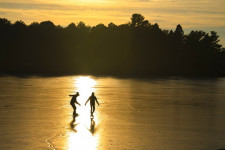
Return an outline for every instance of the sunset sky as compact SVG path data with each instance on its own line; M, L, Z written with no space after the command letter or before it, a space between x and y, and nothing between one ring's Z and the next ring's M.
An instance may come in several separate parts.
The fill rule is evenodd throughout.
M35 21L38 22L49 20L53 22L57 25L66 26L72 22L77 23L82 21L89 25L93 26L100 23L108 24L108 23L112 22L118 25L129 22L130 18L133 13L139 13L152 23L158 23L162 29L172 29L174 30L177 24L181 24L187 34L191 30L203 30L207 32L214 30L220 35L221 43L225 48L225 0L28 0L0 0L0 18L6 18L12 21L12 23L18 20L23 20L27 25Z

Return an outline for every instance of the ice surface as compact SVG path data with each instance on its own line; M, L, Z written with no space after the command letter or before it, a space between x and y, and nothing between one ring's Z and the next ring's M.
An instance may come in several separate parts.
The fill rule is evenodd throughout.
M37 149L82 150L86 149L91 150L170 150L178 149L187 150L213 150L225 148L225 130L224 126L225 122L225 78L203 79L172 78L136 79L121 79L106 77L80 76L52 77L32 77L22 78L7 76L1 76L0 82L0 149ZM84 106L85 102L90 95L94 91L101 106L96 106L96 111L94 115L94 119L90 119L90 105ZM80 115L73 119L72 114L73 111L70 105L70 97L67 95L76 93L78 91L81 93L77 100L82 105L77 107L77 113Z

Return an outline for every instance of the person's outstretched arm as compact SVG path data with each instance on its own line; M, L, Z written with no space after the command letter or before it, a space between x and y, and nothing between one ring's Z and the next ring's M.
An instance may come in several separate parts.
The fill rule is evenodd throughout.
M81 104L76 101L75 103L81 106Z
M99 101L98 103L97 98L95 98L96 101L99 106Z
M90 99L90 96L86 102L85 103L85 107L87 103Z

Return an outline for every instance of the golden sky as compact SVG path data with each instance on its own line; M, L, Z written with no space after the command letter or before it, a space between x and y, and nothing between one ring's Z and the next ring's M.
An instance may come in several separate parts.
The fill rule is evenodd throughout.
M118 25L129 22L130 18L133 13L139 13L152 23L158 23L162 29L175 29L177 24L181 24L186 31L201 29L208 32L212 30L217 31L221 38L223 45L225 45L225 0L0 0L0 18L6 18L14 22L18 20L23 20L27 25L35 21L39 22L49 20L53 22L57 25L67 26L71 22L77 23L82 21L89 25L93 26L100 23L108 24L108 23L112 22Z

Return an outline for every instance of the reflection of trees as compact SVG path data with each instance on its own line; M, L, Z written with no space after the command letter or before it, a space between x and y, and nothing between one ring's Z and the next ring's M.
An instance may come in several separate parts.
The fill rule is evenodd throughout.
M24 73L66 74L73 73L111 74L118 75L187 75L199 75L224 74L224 55L221 51L221 46L219 43L219 37L215 31L208 33L201 31L191 31L189 34L185 35L181 25L179 24L174 31L162 30L157 23L152 24L140 14L133 14L130 22L126 24L116 25L111 22L106 26L102 23L92 27L88 26L82 21L77 24L71 23L66 27L57 26L50 21L45 21L40 23L34 22L27 26L23 21L17 21L13 24L8 20L4 18L0 20L0 69L5 72Z

